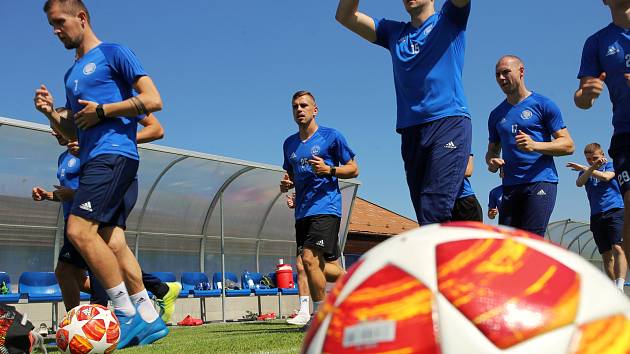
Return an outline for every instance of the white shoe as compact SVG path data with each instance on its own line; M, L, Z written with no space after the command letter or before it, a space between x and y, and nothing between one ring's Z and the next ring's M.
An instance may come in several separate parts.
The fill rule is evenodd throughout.
M47 350L44 341L43 337L37 332L33 330L32 332L31 330L31 335L33 339L32 349L34 350L36 349L40 351L42 353L47 354Z
M290 324L303 326L304 325L310 320L311 316L307 314L302 313L298 313L296 317L287 320L286 322Z

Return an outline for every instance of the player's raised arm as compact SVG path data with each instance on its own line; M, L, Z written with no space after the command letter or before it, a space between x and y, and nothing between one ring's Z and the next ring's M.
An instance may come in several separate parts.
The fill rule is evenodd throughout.
M377 40L376 27L373 19L369 16L359 11L358 12L359 0L340 0L338 6L336 13L336 20L344 26L370 42L374 42Z

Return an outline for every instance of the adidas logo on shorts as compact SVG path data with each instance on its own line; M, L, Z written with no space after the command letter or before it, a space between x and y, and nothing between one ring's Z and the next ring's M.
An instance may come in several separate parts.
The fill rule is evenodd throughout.
M80 209L90 212L93 212L90 201L87 201L79 206Z
M448 141L450 142L444 145L444 147L448 149L456 149L457 147L452 141Z
M544 192L545 191L541 189L537 194L539 196L544 196L547 194Z
M320 240L315 244L320 247L325 247L324 245L324 241L322 240Z

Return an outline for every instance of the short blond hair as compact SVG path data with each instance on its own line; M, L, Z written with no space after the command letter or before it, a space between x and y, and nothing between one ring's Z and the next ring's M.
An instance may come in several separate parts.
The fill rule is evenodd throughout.
M584 153L594 153L599 151L603 152L603 150L601 147L601 145L595 142L594 142L586 145L584 149Z

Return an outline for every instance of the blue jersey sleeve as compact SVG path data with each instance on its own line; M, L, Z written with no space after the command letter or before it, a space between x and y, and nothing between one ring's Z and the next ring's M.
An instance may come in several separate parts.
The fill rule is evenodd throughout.
M287 148L288 140L285 140L284 144L283 145L283 169L288 172L291 173L293 173L291 163L290 165L289 159L287 155Z
M356 156L349 146L344 136L338 132L336 132L335 145L335 158L339 161L342 166L346 164Z
M549 132L553 133L565 128L566 128L561 112L559 108L555 103L550 100L546 100L545 102L543 119L545 127L547 128Z
M390 48L390 38L395 27L401 26L399 22L383 19L377 19L373 18L376 30L377 39L374 43L383 47L389 50Z
M470 1L465 7L460 8L454 5L450 0L446 0L442 8L441 12L442 16L448 19L454 24L458 27L464 30L466 29L471 7Z
M598 51L598 42L595 36L590 36L586 41L583 48L580 69L578 75L578 79L585 77L598 77L603 71L601 64L599 60Z
M604 169L603 172L614 172L614 166L612 162L608 162L604 165Z
M492 143L500 143L500 138L499 133L496 127L496 117L495 119L496 114L494 110L490 115L488 121L489 142Z
M123 46L117 45L110 46L103 46L102 49L110 65L115 73L119 75L122 80L131 86L141 77L147 75L136 55L129 49Z

